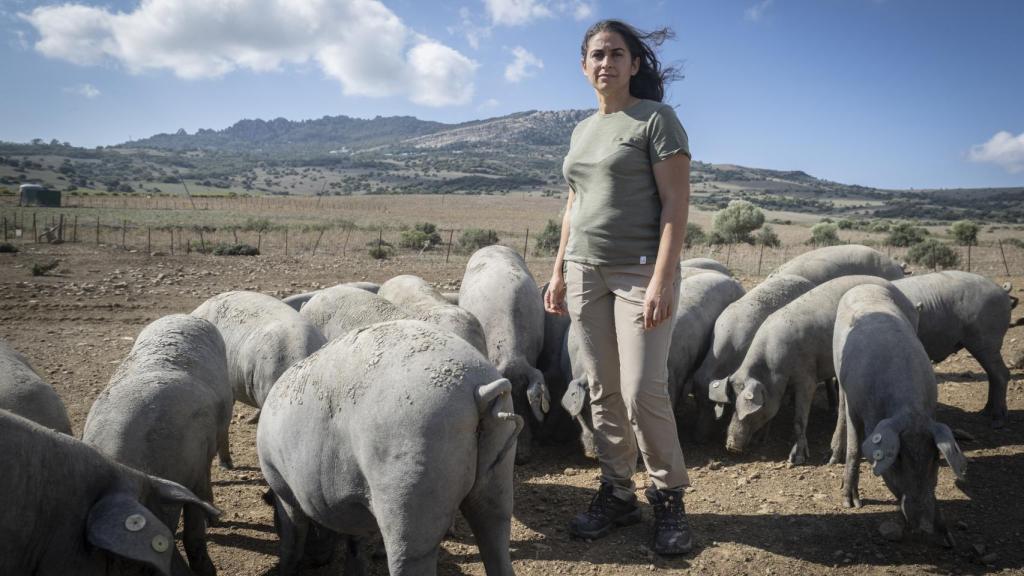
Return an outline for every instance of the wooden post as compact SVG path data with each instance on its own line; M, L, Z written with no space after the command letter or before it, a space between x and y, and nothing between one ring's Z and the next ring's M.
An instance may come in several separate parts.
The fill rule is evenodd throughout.
M96 228L95 232L96 240L96 245L100 245L100 221L98 216L97 215L96 224Z
M78 215L76 214L74 218L73 229L72 242L77 243L77 229Z
M453 237L454 231L454 229L451 229L450 232L448 245L445 260L446 265L449 261L449 258L452 246Z
M348 244L352 229L350 226L347 230L345 241L343 245L343 257L345 257L347 252L347 244Z
M257 251L261 252L261 251L262 231L258 231L258 240Z
M321 229L316 242L313 248L312 255L315 256L316 252L321 240L323 235L324 235L325 229ZM319 198L318 201L319 203Z
M728 243L727 246L726 259L725 266L728 268L730 264L731 252L732 243Z
M63 244L64 236L64 215L60 213L59 217L58 228L58 240Z
M170 231L170 255L174 255L175 246L174 245L174 230L172 226L169 231Z
M201 242L201 252L206 255L207 251L203 231L201 226L198 230Z
M971 244L967 244L967 271L971 273Z
M152 254L151 243L151 227L147 226L147 254Z
M126 219L123 219L122 224L122 249L126 249L126 226L127 222Z
M524 250L523 255L524 261L526 260L528 248L529 230L530 229L526 228L524 244ZM524 193L524 199L525 197L525 191Z
M379 230L378 246L377 249L378 256L379 255L382 249L382 239L383 229L382 224Z
M760 247L757 267L757 271L756 275L760 278L763 256L766 243L762 242Z
M1007 276L1010 276L1010 274L1001 239L998 240L998 245L1000 252L1005 271Z
M284 229L284 252L285 256L288 256L289 248L289 240L288 229L287 225Z
M186 255L190 255L191 251L191 234L190 234L186 243Z
M37 213L33 212L33 236L34 242L38 243L38 239L36 223L36 214Z

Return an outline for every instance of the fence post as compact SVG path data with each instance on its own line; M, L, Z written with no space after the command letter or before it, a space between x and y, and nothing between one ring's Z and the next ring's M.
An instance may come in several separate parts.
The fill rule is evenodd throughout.
M289 238L288 229L287 225L284 229L284 252L285 256L288 256L289 248Z
M76 214L74 218L73 229L72 242L77 243L77 229L78 215Z
M312 255L315 256L318 247L324 234L325 230L321 229L316 242L313 248Z
M202 228L201 226L198 230L201 242L201 250L203 254L207 253L206 245L205 244L205 240Z
M3 227L4 241L6 242L8 239L7 223L7 219L5 215L3 218Z
M381 252L382 248L382 237L383 229L382 224L379 230L379 236L378 241L377 252L378 256Z
M258 240L257 251L261 252L261 251L262 231L258 231Z
M98 216L97 215L96 224L95 236L96 238L96 245L100 245L100 221Z
M151 227L147 226L147 254L152 254L151 243Z
M967 248L967 271L971 273L971 245L972 244L968 243Z
M122 225L122 249L126 249L126 230L127 220L123 218Z
M36 221L36 214L37 213L33 212L33 236L34 242L38 243L38 239Z
M448 245L445 259L445 263L448 264L452 245L454 230L455 229L451 229L450 232Z
M347 252L347 244L348 244L352 229L350 226L347 230L345 241L343 245L343 257L345 257Z
M728 268L730 264L731 252L732 243L728 243L727 246L726 259L725 266Z
M174 228L172 227L171 226L169 230L170 234L170 255L174 255L175 246L174 245Z
M761 275L762 261L764 252L765 244L766 243L762 242L760 247L757 267L757 271L756 275L759 276Z
M528 246L529 232L529 228L526 228L524 244L524 250L523 255L524 261L526 260L527 256Z
M997 241L1005 271L1007 276L1010 276L1010 274L1006 259L1005 254L1001 240L1001 239L997 240Z
M62 244L64 240L64 215L60 213L59 217L58 230L58 239Z

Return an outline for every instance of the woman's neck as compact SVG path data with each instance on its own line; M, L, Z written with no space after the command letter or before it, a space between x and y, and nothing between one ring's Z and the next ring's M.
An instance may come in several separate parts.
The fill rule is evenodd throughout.
M598 111L602 114L610 114L624 110L640 100L635 97L626 90L624 93L604 94L597 92L598 104Z

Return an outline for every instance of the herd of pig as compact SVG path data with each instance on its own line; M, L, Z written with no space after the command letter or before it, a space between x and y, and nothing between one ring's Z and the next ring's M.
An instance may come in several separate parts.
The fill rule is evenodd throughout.
M567 318L544 314L542 293L518 253L493 245L470 257L459 293L442 294L416 276L398 276L380 285L355 282L281 299L254 292L228 292L212 297L191 313L165 316L145 328L88 413L81 441L74 439L62 401L21 355L0 340L0 453L7 455L7 473L0 475L0 574L216 574L206 549L205 527L221 513L213 504L210 462L231 468L228 432L235 400L257 407L255 442L280 543L280 575L296 574L302 566L326 562L342 538L349 552L345 574L365 574L369 539L382 541L391 575L435 574L440 544L460 511L475 536L487 575L512 575L510 548L514 463L525 461L537 439L579 437L584 452L593 457L587 381L576 357L575 334ZM842 497L846 506L858 506L858 461L863 455L897 498L908 527L951 540L934 501L940 453L962 485L966 462L949 427L934 420L937 386L932 364L963 348L978 360L989 378L986 412L995 427L1005 424L1008 371L999 352L1017 299L985 277L952 271L905 277L903 268L872 248L851 245L814 250L790 261L748 292L714 259L684 260L670 357L669 388L677 413L691 394L695 400L694 439L705 442L715 436L716 421L727 421L726 448L734 453L748 449L787 400L794 402L792 464L808 461L807 422L815 392L823 387L837 416L829 462L845 462ZM179 554L173 534L183 516L182 543L187 561Z

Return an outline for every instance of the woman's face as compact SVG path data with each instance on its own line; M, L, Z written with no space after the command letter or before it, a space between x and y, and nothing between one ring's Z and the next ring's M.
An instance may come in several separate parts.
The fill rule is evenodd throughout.
M596 91L603 93L628 92L629 83L632 76L638 72L640 62L639 57L633 57L621 35L616 32L604 31L598 33L591 37L587 44L587 51L582 62L583 73Z

